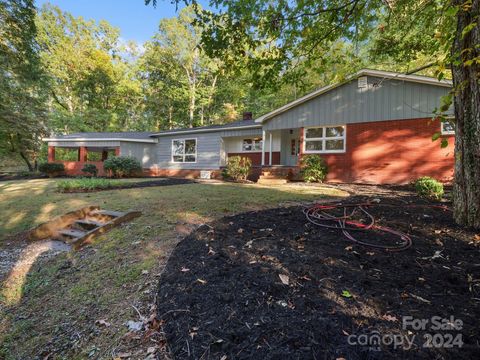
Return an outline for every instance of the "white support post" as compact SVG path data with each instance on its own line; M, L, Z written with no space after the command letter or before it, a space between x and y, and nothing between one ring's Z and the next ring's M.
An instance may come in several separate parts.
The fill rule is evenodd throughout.
M269 165L272 166L272 147L273 139L272 141L273 135L272 137L272 132L270 132L269 137Z
M262 156L261 165L264 166L265 166L265 149L266 137L266 133L264 129L262 132Z

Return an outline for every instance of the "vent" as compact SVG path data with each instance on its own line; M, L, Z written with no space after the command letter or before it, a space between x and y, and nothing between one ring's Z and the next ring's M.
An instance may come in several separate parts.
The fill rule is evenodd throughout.
M358 78L358 88L367 88L368 86L368 80L366 76L363 76Z

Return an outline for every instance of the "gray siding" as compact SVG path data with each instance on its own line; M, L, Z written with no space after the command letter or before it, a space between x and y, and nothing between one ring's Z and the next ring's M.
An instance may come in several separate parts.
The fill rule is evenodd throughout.
M149 168L156 164L157 148L156 149L157 144L140 143L126 142L120 142L120 156L131 156L137 158L142 164L142 168Z
M49 147L50 146L63 147L78 147L82 146L89 147L116 147L120 146L120 142L118 141L52 141L48 142Z
M368 76L369 88L358 88L356 79L286 111L264 122L264 130L288 129L306 126L327 125L339 125L343 124L389 120L424 118L431 117L434 109L440 105L440 98L448 93L451 88L432 85L396 80L382 79Z
M162 169L201 169L210 170L219 169L221 160L221 144L222 140L219 132L213 132L211 133L205 133L186 135L179 135L163 136L158 138L159 141L156 145L156 166ZM172 163L172 140L177 139L193 139L197 139L197 156L196 163Z

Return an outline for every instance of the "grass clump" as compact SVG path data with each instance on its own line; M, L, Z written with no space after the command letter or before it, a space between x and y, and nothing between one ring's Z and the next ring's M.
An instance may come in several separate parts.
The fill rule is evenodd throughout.
M430 177L426 176L420 178L415 181L415 189L418 195L422 197L434 200L440 200L444 193L444 189L443 184L436 180Z
M115 180L100 178L78 178L74 179L62 180L57 182L57 190L61 192L77 192L101 190L116 188L121 187L125 183L119 180Z

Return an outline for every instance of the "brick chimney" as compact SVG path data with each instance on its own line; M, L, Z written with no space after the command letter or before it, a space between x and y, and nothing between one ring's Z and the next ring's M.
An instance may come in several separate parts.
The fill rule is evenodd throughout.
M252 112L243 112L243 118L244 122L246 120L251 120L253 119L253 115Z

